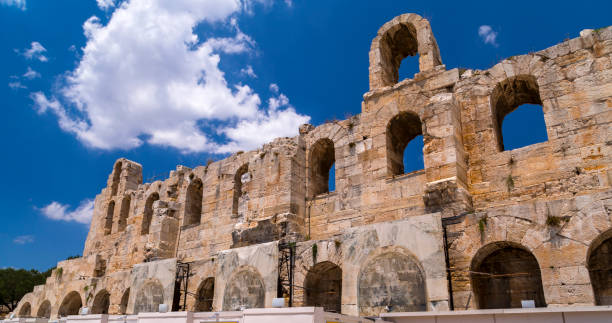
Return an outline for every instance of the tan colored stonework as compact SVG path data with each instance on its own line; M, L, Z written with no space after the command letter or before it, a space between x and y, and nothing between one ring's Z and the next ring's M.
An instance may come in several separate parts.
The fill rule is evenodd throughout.
M278 286L278 243L296 243L295 305L304 305L304 282L311 268L324 261L342 268L342 313L360 315L359 292L370 280L365 266L395 254L411 261L406 270L417 268L423 276L427 310L478 308L471 277L474 263L496 249L511 245L531 253L539 264L545 301L548 306L595 304L588 268L589 253L612 233L612 27L581 32L581 36L538 52L508 58L487 70L445 69L428 21L412 13L394 18L380 29L370 49L370 91L365 94L361 114L344 120L300 127L298 137L277 139L257 150L237 153L222 160L192 169L179 165L166 179L143 184L141 165L125 159L118 159L105 187L96 198L93 217L82 258L60 262L50 279L23 298L18 309L29 304L34 315L45 300L51 303L51 317L57 316L66 295L75 290L81 297L83 306L92 306L94 297L103 290L110 293L109 313L133 312L140 291L154 280L162 286L164 302L171 303L176 261L192 263L186 309L195 309L197 290L206 278L215 277L213 310L223 310L225 298L236 306L243 287L233 279L244 279L249 286L263 286L264 292L245 295L244 301L270 305ZM548 141L517 149L504 151L499 124L513 104L540 103L543 109ZM390 145L389 122L399 115L412 127L420 125L424 140L423 157L425 169L398 175ZM397 62L407 55L419 55L420 72L411 79L397 81ZM326 193L324 175L319 168L335 162L335 191ZM201 188L201 202L190 192ZM550 216L561 219L558 224L551 224ZM448 252L448 272L445 261L445 246ZM156 291L148 285L149 297ZM129 299L123 296L130 287Z

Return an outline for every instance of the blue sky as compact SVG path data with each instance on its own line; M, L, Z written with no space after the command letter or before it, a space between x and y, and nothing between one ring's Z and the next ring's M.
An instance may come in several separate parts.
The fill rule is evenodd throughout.
M362 96L368 89L368 49L380 26L400 13L415 12L429 19L447 68L488 68L505 57L540 50L579 35L580 30L610 25L611 1L556 2L552 5L537 1L487 2L315 0L304 1L240 0L61 0L0 0L0 93L3 115L0 131L5 147L0 163L2 170L0 244L0 268L7 266L44 269L69 256L81 253L88 229L92 200L104 186L115 159L125 157L143 164L143 179L164 178L178 164L193 166L204 164L208 158L220 159L229 152L254 148L274 137L295 135L300 122L316 124L360 113ZM546 131L534 132L543 115L536 109L519 109L504 122L504 143L511 148L546 139ZM416 58L407 58L400 69L400 78L412 77L417 68ZM418 168L419 159L407 162L407 168ZM420 146L416 142L409 147L419 155Z

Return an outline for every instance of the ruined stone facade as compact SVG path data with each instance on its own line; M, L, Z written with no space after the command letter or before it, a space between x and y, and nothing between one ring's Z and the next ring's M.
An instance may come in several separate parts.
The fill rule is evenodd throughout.
M536 306L600 305L612 302L612 27L582 31L580 36L539 52L511 57L486 70L446 69L428 21L415 14L403 14L384 24L373 41L370 52L370 91L363 96L362 113L346 120L301 127L296 138L279 138L255 151L237 153L225 159L192 169L180 165L164 180L143 184L141 165L123 158L116 161L106 187L96 198L94 214L82 258L60 262L50 278L22 300L16 313L25 316L52 316L72 314L85 305L94 313L131 313L156 310L158 303L192 311L234 310L246 307L269 307L274 297L286 296L288 271L279 264L282 244L294 250L293 305L314 305L352 315L376 315L382 312L517 307L521 300L534 300ZM525 102L542 106L548 140L518 149L504 150L501 127L505 116ZM422 134L424 169L404 174L403 152L407 142ZM412 79L398 80L398 69L403 58L418 55L420 71ZM176 286L177 263L190 263L190 275L186 293ZM328 180L330 167L335 167L335 190L329 193Z

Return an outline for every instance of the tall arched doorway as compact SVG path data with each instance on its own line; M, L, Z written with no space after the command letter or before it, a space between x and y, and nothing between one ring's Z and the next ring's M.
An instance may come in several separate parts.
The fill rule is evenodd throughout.
M326 261L327 262L321 262L312 267L308 272L305 279L305 305L310 306L323 307L328 312L332 312L341 313L342 281L342 269L334 263Z
M612 305L612 230L609 230L593 241L588 257L587 268L588 268L595 299L595 305Z
M110 303L110 294L109 292L105 290L100 290L96 295L94 299L93 304L91 311L92 314L108 314L109 307Z
M31 305L28 301L21 306L21 307L18 314L18 317L23 318L27 318L31 316Z
M127 314L127 309L130 293L130 288L128 288L124 293L121 299L120 307L119 312L120 310L120 314Z
M61 317L65 317L69 315L78 315L79 311L82 306L82 301L81 297L78 292L72 291L64 297L59 309L58 314Z
M196 298L197 296L195 307L195 312L208 312L212 311L213 300L214 294L214 277L209 277L204 280L199 287Z
M534 256L522 246L508 242L500 242L484 246L477 252L472 261L471 270L471 278L472 286L479 309L516 308L522 308L521 300L533 300L536 307L546 307L539 264Z
M37 317L40 318L50 318L51 310L51 306L50 301L46 300L42 302L38 309L37 313Z

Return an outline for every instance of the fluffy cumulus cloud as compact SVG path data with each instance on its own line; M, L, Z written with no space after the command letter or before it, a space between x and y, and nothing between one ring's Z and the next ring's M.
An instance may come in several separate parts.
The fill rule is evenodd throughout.
M42 214L46 217L53 220L61 221L76 222L84 224L90 224L92 216L94 207L94 200L87 199L82 201L79 206L75 209L70 212L70 205L65 205L54 201L44 207L39 209Z
M16 244L22 245L32 243L34 242L34 236L32 235L22 235L14 238L13 241Z
M483 25L479 27L478 32L479 35L485 44L490 44L497 47L498 46L497 39L498 32L494 31L491 26L487 25Z
M26 49L23 53L23 56L27 58L28 59L34 59L38 60L42 62L48 62L48 58L43 54L47 51L45 47L40 43L36 41L34 41L33 43L32 41L30 48Z
M277 91L270 100L264 100L247 84L230 84L218 64L224 55L244 55L254 51L255 41L239 29L235 14L252 9L252 0L132 0L118 3L105 26L96 16L89 19L82 25L87 41L77 68L67 73L64 85L59 92L49 96L39 92L30 95L40 113L51 111L57 115L62 129L72 133L87 146L102 149L131 149L146 143L177 148L184 152L204 152L223 153L239 149L252 149L275 137L296 135L299 124L309 121L309 117L297 113ZM230 31L230 36L200 39L193 29L201 23L216 24ZM254 76L252 68L246 65L244 74Z
M8 5L10 6L14 6L22 10L26 10L26 0L0 0L0 4Z

